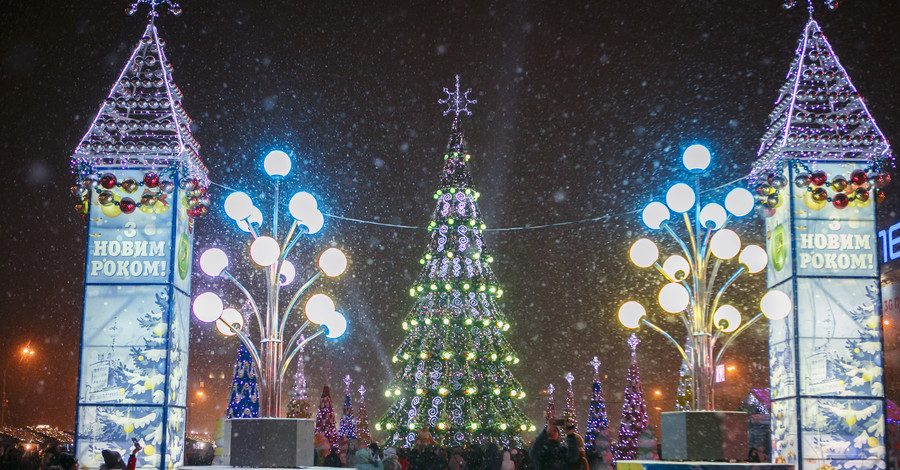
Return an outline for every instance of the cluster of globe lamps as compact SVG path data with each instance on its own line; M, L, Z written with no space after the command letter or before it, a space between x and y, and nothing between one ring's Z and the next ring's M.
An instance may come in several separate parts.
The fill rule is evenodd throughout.
M202 322L214 322L218 331L225 336L237 336L249 351L258 370L265 407L260 407L262 417L279 417L281 408L281 387L288 365L296 354L312 339L322 334L333 339L343 335L347 327L346 317L337 311L331 298L324 294L311 295L305 305L306 320L294 333L288 341L284 343L284 334L291 314L304 292L321 276L336 277L342 274L347 266L347 259L341 251L335 248L328 248L318 257L319 270L296 291L282 314L279 309L279 292L294 282L297 268L287 258L291 250L302 236L318 233L324 223L324 216L318 208L316 199L307 192L298 192L291 197L288 207L292 222L282 243L278 242L279 184L291 169L291 158L282 151L273 151L266 156L264 162L265 171L273 179L275 191L271 235L261 235L259 231L263 224L263 213L245 192L233 192L224 201L225 214L235 221L239 229L251 235L253 240L249 248L249 258L266 272L266 308L262 312L248 290L228 271L229 259L226 253L218 248L209 248L200 257L199 264L204 273L212 277L223 277L232 281L245 296L257 320L260 340L258 349L244 329L244 317L236 308L226 308L221 297L214 292L205 292L195 298L192 307L195 317ZM310 324L321 327L313 334L304 338L303 332Z
M758 245L748 245L742 248L739 234L725 227L732 218L745 216L754 210L755 198L746 188L735 188L727 194L723 206L715 202L700 206L698 189L700 176L709 166L711 159L709 151L701 145L694 145L685 150L682 160L685 167L696 177L694 186L678 182L666 192L666 203L652 202L643 209L642 220L650 230L664 230L675 239L685 255L672 255L659 264L660 253L657 244L647 238L636 240L629 251L631 261L640 268L654 267L668 282L659 290L658 303L665 312L680 316L687 331L688 344L692 345L692 357L663 329L646 319L646 309L637 301L627 301L618 310L618 319L625 328L635 329L643 324L663 335L673 344L691 368L695 390L695 409L714 410L712 391L713 371L733 339L748 327L764 316L772 321L785 318L793 307L790 297L782 291L772 290L765 294L760 303L761 312L742 325L741 311L731 305L719 303L726 289L745 273L755 274L764 270L768 259L766 251ZM712 296L712 288L720 263L736 257L741 266ZM687 242L675 232L672 214L682 215L689 236ZM713 348L722 333L732 333L714 357ZM710 260L715 263L711 270L707 269ZM693 209L693 221L688 213Z

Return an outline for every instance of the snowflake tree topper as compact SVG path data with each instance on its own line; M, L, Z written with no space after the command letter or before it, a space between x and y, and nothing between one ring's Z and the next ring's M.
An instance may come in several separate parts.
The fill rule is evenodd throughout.
M360 401L364 401L364 396L366 391L365 387L361 385L359 389L358 388L358 392L360 395Z
M165 4L168 5L169 12L178 17L182 12L181 7L176 3L170 0L136 0L130 7L125 10L128 15L134 15L137 11L140 5L144 3L148 4L150 8L148 15L148 17L152 19L158 17L159 13L157 10L157 6Z
M345 395L350 395L350 385L352 382L350 375L346 375L343 381L344 381L345 385Z
M597 356L594 356L592 361L588 363L593 367L594 371L594 377L596 381L599 381L599 369L601 365L601 362L599 361Z
M833 10L837 9L839 4L837 0L824 0L824 4L829 10ZM782 5L785 9L789 9L793 8L796 4L796 0L785 0ZM807 0L808 6L808 11L811 19L814 12L813 0Z
M471 115L471 111L467 109L468 104L473 104L477 103L477 100L469 100L468 95L471 91L471 87L464 92L461 92L459 75L455 75L456 87L454 92L449 91L446 87L442 91L448 95L446 99L439 99L439 104L448 104L448 109L443 112L444 115L454 112L456 116L465 111L466 115Z
M569 383L569 387L571 390L574 378L573 374L571 372L567 372L567 373L564 377L567 381Z
M630 346L632 350L631 355L633 359L636 355L636 349L638 345L639 345L641 341L637 338L636 334L632 333L630 337L627 342L629 346Z

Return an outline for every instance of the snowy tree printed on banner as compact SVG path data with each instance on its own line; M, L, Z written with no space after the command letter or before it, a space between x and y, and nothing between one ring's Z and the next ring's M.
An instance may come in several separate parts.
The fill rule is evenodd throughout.
M885 455L884 437L883 402L878 400L839 399L801 399L801 404L804 408L802 422L803 440L802 445L804 460L814 468L831 468L839 470L876 469L884 469Z
M772 462L779 463L795 464L797 459L797 437L796 404L795 400L772 401L772 415L774 419L771 421L772 425L772 433L771 437L772 441Z

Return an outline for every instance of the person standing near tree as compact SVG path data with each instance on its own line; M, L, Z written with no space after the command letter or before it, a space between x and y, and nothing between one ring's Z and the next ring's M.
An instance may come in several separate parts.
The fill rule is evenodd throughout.
M559 443L559 434L558 425L564 425L564 420L558 420L546 426L537 437L533 443L530 451L530 455L536 470L564 470L567 468L565 459L566 455L566 449Z

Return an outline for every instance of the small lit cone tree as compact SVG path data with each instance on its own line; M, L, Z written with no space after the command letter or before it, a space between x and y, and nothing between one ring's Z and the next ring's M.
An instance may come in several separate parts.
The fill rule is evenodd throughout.
M287 415L288 418L299 418L306 419L311 418L310 403L308 392L307 380L305 376L303 356L302 358L303 349L300 350L296 370L294 376L294 385L290 394L290 400L288 404Z
M256 418L259 414L259 408L257 371L250 353L244 345L240 343L234 370L232 386L226 411L226 419L245 418ZM241 309L241 313L244 319L243 331L247 334L248 320L251 313L249 303L245 301Z
M335 424L335 419L332 400L327 382L323 389L316 418L315 429L316 434L324 438L328 443L335 444L339 441Z
M636 349L640 341L634 333L627 342L631 348L632 361L626 376L626 387L624 392L622 413L617 442L614 451L616 461L637 459L640 433L646 427L648 419L644 392L636 357Z
M599 368L601 364L596 355L589 364L594 368L594 372L592 388L592 393L590 401L584 437L585 441L584 445L586 452L590 452L594 445L597 438L603 430L609 428L608 418L599 373Z
M414 444L418 435L431 436L439 444L449 446L495 443L504 446L522 446L520 434L534 428L517 403L526 396L523 388L511 372L520 360L504 335L511 325L497 303L503 292L495 280L491 266L494 260L487 248L482 235L486 227L477 203L479 193L475 190L468 163L470 158L459 118L460 112L468 113L466 96L470 91L460 92L458 76L456 90L443 100L455 114L439 187L434 194L435 206L428 229L430 241L420 262L422 269L416 283L409 289L415 303L401 324L406 336L391 358L398 372L383 394L394 402L374 427L390 432L385 445L408 447Z
M574 377L570 371L564 377L568 383L565 408L563 414L563 418L567 427L570 426L574 426L577 432L578 421L577 419L575 407L575 398L573 385Z
M693 389L690 365L683 357L679 371L679 376L676 393L675 411L690 411L692 406L693 396L692 389ZM686 357L692 357L692 349L688 340L684 348Z
M353 408L351 396L350 385L353 382L348 374L344 379L345 387L345 396L343 404L343 413L338 430L338 438L354 439L358 437L354 420Z
M365 395L366 389L361 385L358 391L360 395L360 402L359 411L357 416L356 431L358 438L361 447L369 444L372 442L365 401Z
M629 250L632 263L642 268L654 267L667 281L658 294L659 304L664 311L679 316L688 336L691 356L665 331L645 318L646 310L639 302L629 301L620 306L618 318L626 328L635 329L643 324L665 336L676 348L686 363L690 364L692 382L693 410L714 410L714 371L724 352L741 332L765 316L771 319L783 319L791 310L791 301L787 294L773 289L763 297L761 304L762 312L742 325L741 313L733 306L721 303L724 292L744 273L758 273L766 267L768 257L764 248L751 244L741 249L740 236L725 226L734 217L743 217L753 211L755 197L745 188L735 188L726 195L724 207L716 203L699 204L699 180L711 161L709 150L699 144L686 148L682 159L685 167L694 174L694 186L683 183L674 184L666 193L666 204L651 201L642 212L643 223L652 230L663 230L675 240L685 256L672 255L659 265L659 250L656 243L646 238L638 239ZM716 279L721 263L736 257L741 266L724 282L717 286ZM670 219L672 212L682 215L687 236L687 241L676 232L677 222ZM716 353L716 345L722 334L730 334ZM693 208L694 218L689 215Z
M304 235L317 233L323 226L324 218L314 197L308 193L298 192L291 197L288 205L291 223L281 243L276 240L279 236L279 210L283 204L280 195L280 184L291 169L291 159L286 153L276 150L265 156L264 167L267 174L273 178L271 235L262 235L263 215L245 192L234 192L225 199L225 211L241 230L249 234L253 240L249 248L250 259L265 272L266 307L262 310L249 291L228 271L229 257L219 248L209 248L200 256L200 266L207 275L214 277L225 277L234 283L247 299L257 320L259 339L259 346L242 330L244 319L238 311L232 308L225 308L222 299L216 294L208 291L195 297L192 308L195 315L201 322L215 322L217 330L225 336L237 336L250 353L259 373L260 397L260 416L266 418L282 418L282 386L287 367L295 355L312 339L324 333L329 338L337 338L345 332L347 324L345 317L335 310L334 302L323 293L310 296L305 306L306 320L286 342L284 336L295 306L308 288L323 274L330 277L340 276L346 268L348 262L342 252L335 248L326 249L319 258L320 270L296 291L284 311L280 310L279 293L293 282L297 274L294 265L288 258L292 249ZM322 326L313 334L304 338L303 331L312 324Z
M545 425L552 425L556 420L555 400L554 397L555 388L553 384L550 384L547 389L548 393L548 402L547 407L545 411Z

